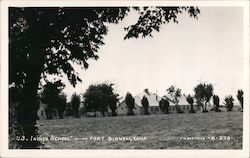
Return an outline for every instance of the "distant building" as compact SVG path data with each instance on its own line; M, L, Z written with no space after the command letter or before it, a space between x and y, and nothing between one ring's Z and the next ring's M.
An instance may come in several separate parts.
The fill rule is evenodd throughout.
M127 115L128 110L127 105L124 99L117 107L116 111L117 113L117 115ZM135 103L135 105L133 111L135 115L137 115L142 114L142 110L140 106L139 108L139 105Z
M160 113L159 102L159 101L161 98L161 97L154 93L149 92L148 89L145 89L144 91L134 96L135 100L135 106L133 110L135 115L137 115L144 114L143 105L141 104L141 100L143 97L144 96L148 99L149 105L149 106L148 110L150 114L155 114ZM117 114L120 115L126 115L128 111L126 103L124 98L124 100L117 106Z
M183 112L187 112L191 109L191 105L186 101L186 97L184 95L180 95L182 96L178 98L178 102L179 100L178 104L180 108ZM165 96L164 98L168 99L169 103L170 103L169 110L170 113L176 113L176 104L173 100L173 98L169 95ZM194 101L194 106L193 106L195 111L200 110L199 107L197 107Z
M144 95L146 97L149 103L149 107L148 110L150 114L156 114L161 113L159 105L159 102L161 99L162 98L155 93L150 93L148 89L145 89L144 91L140 93L135 96L134 95L135 101L135 103L139 106L142 111L141 115L142 114L144 113L143 106L141 103L141 101Z
M134 96L135 100L135 107L133 110L135 114L135 115L139 115L144 114L143 105L141 104L141 100L143 97L144 96L148 99L149 105L149 106L148 110L150 114L162 114L161 109L160 111L159 101L163 98L168 99L170 104L169 107L169 112L172 113L176 113L176 109L175 105L176 105L173 101L172 97L169 95L168 95L165 97L161 97L159 96L155 93L150 92L148 89L145 89L144 91ZM186 98L183 94L179 99L178 105L184 112L188 112L191 108L190 104L186 101ZM128 111L127 106L124 99L117 107L117 114L120 115L126 115ZM201 110L194 102L194 109L195 111L199 111Z

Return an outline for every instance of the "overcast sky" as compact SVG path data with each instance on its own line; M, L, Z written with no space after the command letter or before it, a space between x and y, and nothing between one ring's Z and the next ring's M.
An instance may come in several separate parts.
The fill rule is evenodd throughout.
M125 32L123 28L135 22L136 16L132 13L118 24L109 24L109 31L107 36L105 36L105 43L99 51L99 61L90 61L90 67L86 70L78 70L83 81L74 88L70 85L67 85L64 91L70 96L74 92L83 94L90 84L95 83L101 83L105 81L115 83L115 89L122 97L128 91L135 95L141 92L143 89L147 88L152 92L157 92L161 96L166 94L166 89L173 84L182 89L182 92L186 94L193 94L193 88L200 82L208 82L214 84L214 92L221 97L231 94L235 95L238 89L243 89L243 9L239 7L200 7L201 13L197 20L190 18L185 12L178 17L179 24L172 23L166 24L161 27L160 32L153 32L154 38L134 39L124 40Z

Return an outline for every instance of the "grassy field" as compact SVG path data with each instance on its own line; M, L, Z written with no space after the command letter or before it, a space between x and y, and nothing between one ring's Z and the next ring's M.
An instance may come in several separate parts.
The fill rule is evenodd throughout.
M38 121L39 132L42 138L49 138L43 142L48 148L57 149L242 149L242 127L243 123L242 112L232 111L234 112L229 112L213 113L215 112L190 114L189 113L181 114L138 116L99 117L93 118L81 117L83 118L70 118L50 120L42 120ZM122 139L128 139L129 136L133 141L128 140L112 141L108 140L110 136L115 139L115 137L126 137ZM220 140L226 138L221 136L229 136L231 140ZM104 137L100 140L93 140L93 137ZM53 135L63 140L53 140ZM142 138L140 140L134 140L134 136ZM213 135L216 139L214 140L208 139ZM196 139L194 140L182 140L184 139ZM207 140L197 140L205 138Z

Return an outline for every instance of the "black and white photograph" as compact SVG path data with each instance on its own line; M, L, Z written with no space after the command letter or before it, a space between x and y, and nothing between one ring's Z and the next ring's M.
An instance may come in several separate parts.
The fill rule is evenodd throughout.
M1 78L1 119L5 118L5 126L1 130L1 137L4 142L1 148L7 150L5 154L17 151L55 151L59 153L64 150L93 151L115 151L126 150L135 152L152 151L176 152L187 151L187 155L195 158L195 151L199 151L201 156L206 156L203 151L218 151L226 157L249 157L249 69L249 5L248 1L212 3L173 3L161 2L143 3L139 1L125 3L99 2L81 3L77 5L68 3L48 4L36 1L30 3L10 3L3 1L1 16L1 33L5 32L1 38ZM21 156L10 154L13 158ZM3 139L2 133L8 134ZM210 154L211 157L222 156Z

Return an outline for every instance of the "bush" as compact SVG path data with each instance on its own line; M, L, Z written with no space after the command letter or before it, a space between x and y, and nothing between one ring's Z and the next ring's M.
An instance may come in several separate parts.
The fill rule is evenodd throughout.
M221 110L219 108L219 104L220 100L218 95L214 95L213 97L213 101L214 107L212 110L214 110L216 112L221 112Z
M189 113L195 113L195 111L193 107L194 101L193 97L194 99L194 97L189 94L186 98L186 101L190 104L191 108L189 111Z
M224 105L225 104L227 108L227 111L232 111L232 110L234 106L234 102L233 104L234 98L230 95L228 96L226 96L224 100L225 101Z
M75 118L79 118L80 117L79 114L80 100L80 96L75 93L74 93L71 98L71 105L74 115Z
M104 117L107 113L109 115L116 116L117 115L116 110L117 107L116 106L118 101L118 97L119 95L115 93L114 92L113 86L114 84L103 83L101 84L90 85L88 89L86 91L83 96L84 98L84 104L87 112L93 112L100 111ZM108 113L110 108L111 112L111 114Z
M65 86L60 80L59 81L51 82L47 82L43 87L43 89L40 94L40 98L42 102L46 104L46 108L45 110L47 117L47 119L53 119L54 111L57 110L58 112L59 118L61 118L63 117L62 113L64 112L66 105L66 98L65 94L62 93L62 91Z
M243 99L244 101L243 96L243 90L239 89L237 93L237 98L239 101L241 105L242 109L243 112Z
M175 106L177 113L181 114L182 112L183 114L183 110L179 107L178 102L179 104L179 99L181 96L181 89L176 87L172 85L173 86L170 86L167 90L168 94L173 98L171 99L167 97L169 101L170 101L175 104Z
M166 99L164 99L162 98L159 103L161 111L165 114L169 114L169 101Z
M205 83L199 83L194 89L195 94L194 96L197 101L198 105L201 105L203 111L201 112L208 112L207 108L207 104L208 104L210 100L213 95L213 93L214 89L212 84L210 83L211 84Z
M143 98L141 100L141 104L142 104L144 109L144 113L145 115L149 115L149 111L148 110L149 104L148 100L144 95Z
M63 114L65 110L67 102L66 95L62 94L58 96L57 101L56 108L58 111L59 119L63 119Z
M126 95L125 100L126 106L127 104L128 110L127 115L134 115L133 108L134 110L134 104L135 100L132 95L128 92Z

